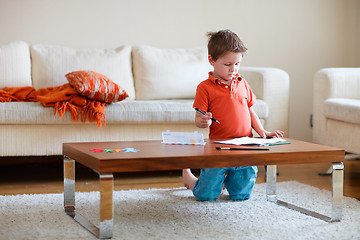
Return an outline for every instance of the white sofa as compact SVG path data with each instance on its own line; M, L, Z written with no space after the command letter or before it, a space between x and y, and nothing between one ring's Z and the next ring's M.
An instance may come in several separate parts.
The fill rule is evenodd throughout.
M207 130L197 128L194 123L195 112L192 108L196 87L199 82L206 79L211 66L208 64L206 48L173 49L162 49L146 46L123 46L111 49L77 49L65 47L37 44L30 46L22 41L16 41L0 46L0 89L7 87L13 87L32 86L36 89L63 85L68 82L64 75L72 71L85 70L91 70L105 75L125 89L129 96L126 100L106 105L106 127L97 127L96 123L90 123L74 122L68 112L61 118L54 114L54 108L44 108L39 102L8 102L0 103L0 157L9 156L23 156L62 155L62 142L134 140L161 139L161 132L168 130L189 132L198 131L204 133L207 138ZM280 69L267 68L241 67L241 74L250 84L258 99L254 107L267 129L281 129L288 132L289 75Z
M321 144L337 147L351 153L360 154L360 72L360 68L327 68L319 70L315 75L314 80L314 95L313 118L313 138L314 142Z

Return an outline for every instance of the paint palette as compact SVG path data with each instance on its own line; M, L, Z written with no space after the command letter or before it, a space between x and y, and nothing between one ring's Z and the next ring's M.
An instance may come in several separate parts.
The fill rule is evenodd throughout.
M162 132L163 145L164 144L184 145L204 145L206 144L202 133L194 132L175 132L165 131L167 132Z

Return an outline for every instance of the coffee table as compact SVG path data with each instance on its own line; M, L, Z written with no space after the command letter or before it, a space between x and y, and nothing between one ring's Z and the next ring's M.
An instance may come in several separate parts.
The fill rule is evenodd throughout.
M214 143L225 138L216 140L206 140L206 145L166 145L157 140L149 141L90 142L70 143L63 143L64 167L64 207L67 214L97 237L102 239L112 237L113 229L113 191L114 187L113 178L113 173L124 172L154 171L163 170L180 170L186 168L196 169L225 167L267 165L266 184L266 196L267 200L329 222L340 221L342 216L343 184L343 163L345 156L344 150L291 139L286 140L292 144L268 146L269 150L254 150L217 150L216 147L226 147L226 145ZM325 216L285 202L278 200L276 194L276 165L292 164L319 163L326 162L332 163L333 170L332 177L332 208L331 217ZM98 228L75 211L75 161L93 170L99 174L100 184L100 222ZM129 152L120 150L128 148ZM131 152L134 148L138 152Z

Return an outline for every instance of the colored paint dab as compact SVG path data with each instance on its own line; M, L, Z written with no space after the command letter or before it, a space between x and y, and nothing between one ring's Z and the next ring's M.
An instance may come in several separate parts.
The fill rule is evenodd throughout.
M138 149L130 148L126 148L122 149L122 151L127 152L138 152L139 150Z
M98 148L93 148L95 149L91 149L90 151L97 152L102 152L105 150Z
M190 143L192 144L196 144L197 143L196 139L190 139Z

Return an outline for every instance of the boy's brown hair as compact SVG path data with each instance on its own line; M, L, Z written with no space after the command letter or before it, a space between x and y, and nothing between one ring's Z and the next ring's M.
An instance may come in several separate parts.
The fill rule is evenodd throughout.
M242 53L243 57L246 53L247 49L244 44L237 35L233 32L227 29L225 30L221 30L217 32L208 32L207 35L209 37L208 48L208 53L212 58L215 61L220 57L227 52L231 52Z

